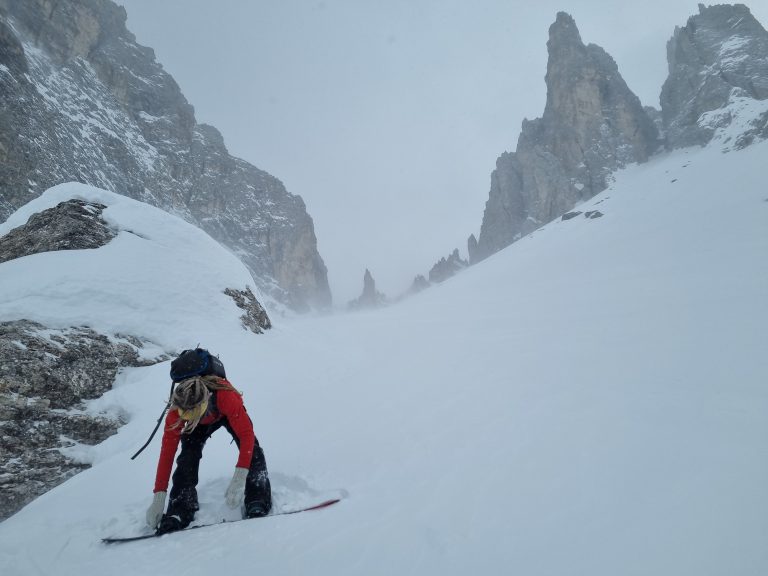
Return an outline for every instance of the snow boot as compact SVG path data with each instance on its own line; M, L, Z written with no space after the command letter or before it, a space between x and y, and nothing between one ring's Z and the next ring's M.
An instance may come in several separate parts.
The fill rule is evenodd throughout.
M156 532L157 536L184 529L189 523L183 523L181 518L177 515L170 515L166 514L162 518Z

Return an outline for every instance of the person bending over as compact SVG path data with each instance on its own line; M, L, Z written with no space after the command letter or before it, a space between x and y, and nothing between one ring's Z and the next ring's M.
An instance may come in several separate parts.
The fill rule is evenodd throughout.
M146 514L147 524L161 534L183 529L191 523L199 507L197 495L198 471L204 445L209 437L222 426L231 434L240 451L233 476L226 493L226 503L234 509L242 502L243 518L266 516L272 508L271 489L264 454L255 435L252 423L247 413L240 394L228 380L217 375L193 376L180 382L173 391L170 408L165 420L165 425L155 482L153 501ZM182 446L173 475L168 508L164 515L169 479L179 442Z

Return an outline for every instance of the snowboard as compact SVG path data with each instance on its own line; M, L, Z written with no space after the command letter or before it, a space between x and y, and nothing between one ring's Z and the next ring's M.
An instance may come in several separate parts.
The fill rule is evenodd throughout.
M269 515L257 518L249 518L237 520L223 520L219 522L190 526L184 529L160 535L154 533L144 535L129 537L119 537L103 538L102 542L106 544L121 543L141 540L160 537L169 534L174 534L191 530L213 526L227 523L231 523L283 515L295 514L325 508L337 503L341 500L337 498L335 499L330 499L314 505L297 509L283 511L269 514Z

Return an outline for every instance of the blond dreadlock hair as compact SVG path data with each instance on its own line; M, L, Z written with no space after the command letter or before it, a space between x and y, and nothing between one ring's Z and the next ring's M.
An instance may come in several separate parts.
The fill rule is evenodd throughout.
M242 394L229 383L220 377L212 375L196 376L180 381L174 389L171 399L170 409L187 411L198 407L209 400L212 392L219 390L232 390ZM183 426L182 434L189 434L194 430L205 415L205 410L192 420L185 420L179 419L170 429L176 429Z

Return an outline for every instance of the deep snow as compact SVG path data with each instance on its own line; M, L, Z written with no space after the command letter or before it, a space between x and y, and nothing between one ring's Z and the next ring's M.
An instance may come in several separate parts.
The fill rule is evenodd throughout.
M341 494L343 502L323 511L219 526L125 545L104 546L100 537L142 534L144 513L150 502L159 441L133 462L128 458L147 437L168 392L167 364L122 372L113 390L90 405L91 410L125 410L132 421L101 445L79 450L94 466L43 496L0 525L0 574L15 575L222 573L372 575L419 574L630 575L763 575L768 573L768 353L768 198L764 168L768 142L723 154L718 146L680 151L619 172L613 186L578 209L602 211L602 218L556 221L447 282L389 308L330 317L286 319L263 337L244 332L224 300L190 320L177 301L203 286L214 301L223 284L247 281L245 269L229 260L213 285L161 274L169 264L160 249L137 251L139 242L123 234L106 247L89 253L39 255L0 265L0 316L38 314L56 322L78 318L108 330L103 310L164 348L200 342L221 355L232 381L241 389L267 457L278 509ZM222 431L207 446L200 479L201 521L235 517L222 501L237 455ZM134 278L129 297L88 263L109 252L135 270L154 271ZM45 257L47 286L67 285L66 316L41 290L35 300L8 300L8 293L34 292ZM64 258L82 258L83 284L75 284ZM103 309L92 304L101 289L110 299ZM197 252L221 250L200 237ZM182 248L170 237L166 248L177 257ZM107 211L118 225L127 226L115 207ZM89 299L70 291L89 288Z

